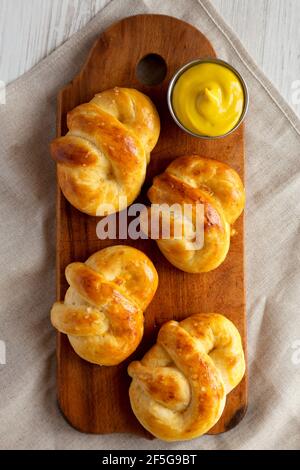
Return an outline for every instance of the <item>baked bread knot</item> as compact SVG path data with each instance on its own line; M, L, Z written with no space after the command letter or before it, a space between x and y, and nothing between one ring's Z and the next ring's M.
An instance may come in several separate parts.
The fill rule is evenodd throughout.
M179 269L191 273L207 272L216 268L223 262L228 252L230 244L231 227L243 211L245 200L245 194L243 184L237 172L227 165L216 160L206 158L196 155L180 157L174 160L161 175L154 178L152 187L148 190L148 196L152 204L160 205L162 209L160 213L160 224L164 225L164 220L170 213L162 208L177 205L183 208L189 205L192 209L189 216L178 217L171 214L170 223L171 223L169 239L161 237L162 230L155 236L160 249L169 262ZM197 219L196 207L201 205L203 209L202 216ZM195 234L204 233L200 241L195 240ZM151 237L149 230L150 223L147 223L147 233ZM149 212L149 218L152 218L152 208ZM176 232L183 235L176 238ZM201 225L197 224L201 220Z
M116 87L97 94L89 103L81 104L67 114L67 124L69 131L65 136L57 138L51 143L51 153L53 158L57 163L57 170L59 185L66 199L79 210L90 215L97 215L101 216L120 211L130 205L138 195L145 178L147 164L150 160L150 153L158 140L160 129L159 117L155 107L150 99L140 92L134 89Z
M148 352L141 361L133 361L128 368L128 372L132 379L129 391L131 405L134 413L142 425L155 436L166 441L186 440L198 437L210 430L218 421L224 409L227 394L241 381L245 371L245 362L240 335L233 323L223 316L215 313L193 315L180 322L170 321L164 324L159 331L157 342Z
M55 302L51 311L51 322L57 330L68 335L69 340L76 353L82 358L92 363L109 366L118 364L128 357L137 347L143 335L143 312L151 301L156 291L158 282L157 272L149 258L140 251L134 248L126 246L111 246L95 253L84 263L78 262L71 263L66 269L66 278L70 286L66 293L64 302Z

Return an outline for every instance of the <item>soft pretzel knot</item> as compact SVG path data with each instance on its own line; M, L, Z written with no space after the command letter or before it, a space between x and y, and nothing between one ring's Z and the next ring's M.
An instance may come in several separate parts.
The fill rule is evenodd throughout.
M208 431L219 419L225 406L226 396L241 380L245 371L245 362L240 335L233 323L223 316L215 313L195 314L180 322L170 321L164 324L159 331L157 342L148 352L141 361L132 362L127 371L132 378L129 393L132 408L137 418L146 429L158 438L168 441L186 440L198 437Z
M98 94L88 103L80 105L67 114L67 124L69 131L64 137L60 137L54 140L51 145L51 155L57 163L58 180L62 191L68 201L78 209L90 215L104 215L120 211L132 203L139 193L145 178L147 164L150 160L150 153L158 139L160 128L159 117L155 107L149 98L140 92L134 89L116 87Z
M192 273L206 272L216 268L223 262L228 252L230 244L231 227L243 210L245 202L245 196L243 184L237 172L227 165L216 160L205 158L195 155L176 158L162 174L154 178L153 184L147 193L152 205L148 219L152 217L153 204L163 207L177 205L183 208L189 205L192 209L190 217L185 217L182 210L183 217L179 218L173 215L169 219L171 223L170 238L162 238L161 231L156 235L158 246L166 258L175 266L184 271ZM164 208L160 213L159 223L163 224L166 217L170 215ZM196 206L203 206L203 211L197 219ZM180 224L179 236L175 237L177 224ZM153 236L149 230L149 220L146 229L149 235ZM203 237L197 241L197 236L202 233ZM143 219L141 227L145 227Z
M129 246L111 246L95 253L84 263L76 262L66 266L66 278L70 286L66 293L64 302L56 302L53 306L51 312L51 319L53 326L63 333L67 334L71 344L78 355L89 362L101 365L116 365L125 359L136 349L143 335L143 312L151 301L157 288L158 280L157 272L149 258L140 251Z

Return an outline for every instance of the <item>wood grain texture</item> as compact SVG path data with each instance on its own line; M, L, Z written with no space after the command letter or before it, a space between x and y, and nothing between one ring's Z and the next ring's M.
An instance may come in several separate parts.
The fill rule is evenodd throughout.
M155 297L145 314L145 333L141 345L132 357L117 367L100 367L83 361L72 349L66 336L58 333L58 395L61 409L71 424L82 431L94 433L130 432L149 436L142 428L131 412L128 396L129 378L126 371L129 360L141 357L155 341L158 327L164 322L173 318L179 320L198 312L220 312L228 316L238 327L246 347L244 281L244 250L243 246L244 228L243 215L236 224L237 235L233 237L229 254L222 266L212 272L199 275L185 273L176 269L163 257L154 241L146 240L130 240L100 241L96 235L96 226L98 219L79 212L66 201L58 188L57 206L57 297L62 300L67 287L64 272L66 265L73 261L85 261L90 254L108 245L124 243L132 245L146 253L153 261L158 271L159 287ZM111 27L97 40L81 73L59 95L57 135L66 134L66 113L79 104L90 100L95 93L114 86L134 87L150 96L157 107L162 123L160 139L152 154L145 183L139 201L147 202L146 192L154 176L162 172L175 157L193 153L218 159L231 165L244 178L244 131L243 126L226 138L213 141L207 141L191 137L176 126L167 110L166 93L170 78L181 65L196 57L215 55L211 45L201 33L193 27L173 18L156 15L144 15L129 18ZM245 413L247 401L247 377L228 397L226 408L220 421L211 432L218 433L228 430L237 424ZM167 76L161 84L151 87L142 85L137 79L135 73L137 62L148 53L156 53L163 57L168 67ZM174 48L175 43L181 46Z
M0 80L8 83L23 74L87 23L109 0L0 0ZM233 29L246 48L258 64L277 87L293 108L300 116L300 105L292 102L292 82L300 79L300 56L299 52L300 36L300 15L299 0L211 0L213 4Z
M80 29L109 1L107 0L5 0L0 0L0 80L8 83L24 73L64 42L73 34Z
M213 3L233 29L250 54L287 100L300 116L300 105L292 101L292 83L300 78L300 55L299 51L300 43L300 0L212 0Z

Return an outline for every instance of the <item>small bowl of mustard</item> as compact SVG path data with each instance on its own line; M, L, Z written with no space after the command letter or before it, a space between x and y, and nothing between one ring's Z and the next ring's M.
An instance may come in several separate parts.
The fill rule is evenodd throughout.
M238 71L228 63L220 59L214 58L204 58L191 61L179 69L172 78L169 84L167 96L168 104L171 115L179 127L193 136L206 139L214 139L227 136L236 130L243 121L247 112L249 101L249 96L246 83Z

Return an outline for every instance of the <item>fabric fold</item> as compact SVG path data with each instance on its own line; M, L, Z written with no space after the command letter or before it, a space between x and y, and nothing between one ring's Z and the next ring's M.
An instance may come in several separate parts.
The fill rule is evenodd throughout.
M0 140L1 170L0 175L1 257L0 290L1 306L0 339L6 350L6 364L0 364L0 449L235 449L294 449L300 447L300 315L299 265L300 175L300 121L278 92L250 58L238 39L207 0L112 0L103 1L103 8L90 23L35 67L7 87L7 103L0 106ZM243 75L249 87L250 107L246 122L246 265L249 367L249 404L246 416L237 427L223 435L203 437L190 442L167 444L158 440L148 441L133 435L119 434L98 436L82 434L70 427L61 415L56 402L55 363L55 333L50 324L49 312L55 297L55 165L49 156L49 143L55 134L57 92L78 73L94 40L107 27L121 18L140 13L160 13L178 17L194 25L210 39L219 57L231 62Z

